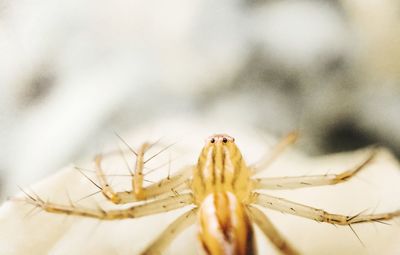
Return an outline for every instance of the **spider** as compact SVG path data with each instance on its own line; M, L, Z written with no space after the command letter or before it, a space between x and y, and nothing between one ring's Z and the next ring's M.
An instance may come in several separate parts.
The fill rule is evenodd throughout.
M148 186L143 185L144 178L143 169L146 162L144 158L145 152L152 146L146 142L136 151L129 147L136 157L136 163L132 179L132 190L117 192L110 186L102 168L103 154L95 157L96 174L102 194L110 201L115 204L124 204L140 202L125 209L104 210L99 208L93 209L72 205L65 205L47 202L38 197L28 195L27 201L47 212L95 218L103 220L117 220L142 217L149 215L165 212L190 205L194 207L173 221L141 254L162 254L177 235L189 226L197 221L198 229L197 237L202 251L206 254L218 255L231 254L240 255L257 253L253 228L253 223L258 226L265 236L270 239L274 246L283 254L300 254L297 250L282 236L269 219L257 206L263 207L321 222L337 225L348 225L366 222L377 222L389 220L400 215L400 210L387 213L371 214L342 215L329 213L323 210L262 193L256 190L294 189L313 186L332 185L346 181L353 177L373 160L377 153L377 149L371 149L365 159L351 169L337 174L313 175L288 177L254 178L254 174L267 167L286 147L294 142L298 136L293 132L275 146L269 157L258 164L252 165L247 165L244 160L234 138L225 134L216 134L207 138L196 165L185 167L174 174Z

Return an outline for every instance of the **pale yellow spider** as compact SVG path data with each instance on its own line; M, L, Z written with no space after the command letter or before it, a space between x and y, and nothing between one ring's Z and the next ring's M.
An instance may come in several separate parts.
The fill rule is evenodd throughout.
M247 254L256 254L255 241L252 224L254 222L279 250L285 254L300 254L284 238L273 225L264 213L254 205L260 206L314 220L320 222L324 222L336 225L348 225L365 222L379 222L400 216L400 209L389 213L371 214L358 214L350 216L335 214L284 199L257 192L254 190L283 189L293 189L314 186L331 185L347 181L372 161L376 153L375 149L371 150L365 160L351 169L338 174L314 175L293 177L251 178L255 173L268 166L284 149L288 145L294 142L296 135L292 133L277 145L269 157L257 165L251 166L246 165L238 148L235 143L234 138L224 134L218 134L209 137L201 152L196 165L184 168L173 175L158 182L145 187L143 181L144 156L150 145L146 143L142 145L138 151L131 150L136 156L136 164L132 179L132 191L115 192L108 183L102 169L102 162L103 156L99 155L95 160L97 177L102 194L109 200L115 204L140 203L126 209L116 210L89 209L72 205L62 205L43 201L37 196L28 195L27 201L32 204L48 212L96 218L104 220L116 220L141 217L164 212L190 205L195 206L171 223L141 254L162 254L174 238L187 227L197 221L198 227L198 239L204 253L213 255L232 254L238 255Z

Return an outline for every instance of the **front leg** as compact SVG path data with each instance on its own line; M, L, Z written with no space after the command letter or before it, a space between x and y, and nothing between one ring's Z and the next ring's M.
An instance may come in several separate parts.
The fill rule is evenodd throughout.
M298 137L298 133L296 132L291 132L274 146L271 151L265 157L261 159L256 163L250 166L250 169L252 169L252 173L253 175L269 167L286 149L291 145L295 143Z
M102 168L102 164L103 156L101 155L96 156L95 161L96 174L99 182L102 193L106 198L115 204L123 204L148 199L153 199L168 195L175 194L177 190L181 190L187 188L186 184L190 177L191 176L193 167L189 166L182 169L170 177L165 178L147 187L143 187L143 168L144 162L143 158L145 149L136 153L137 157L135 172L132 177L133 191L115 192L109 184Z
M353 168L338 174L314 175L304 176L282 177L258 178L253 179L253 183L254 189L295 189L300 188L320 186L327 185L332 185L344 182L349 180L362 170L366 168L368 164L370 164L378 153L378 149L372 149L369 153L365 160L364 160Z

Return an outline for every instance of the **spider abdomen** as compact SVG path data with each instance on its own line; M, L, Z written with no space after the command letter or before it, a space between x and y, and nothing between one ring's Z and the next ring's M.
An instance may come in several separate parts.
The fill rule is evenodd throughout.
M229 192L215 192L207 196L200 207L198 215L198 224L199 230L198 237L205 254L222 255L236 255L255 254L254 236L252 226L245 209L243 205L233 193Z

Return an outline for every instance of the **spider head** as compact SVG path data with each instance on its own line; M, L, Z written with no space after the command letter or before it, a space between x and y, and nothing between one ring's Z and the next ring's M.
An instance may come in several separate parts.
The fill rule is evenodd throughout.
M235 139L232 137L228 135L224 134L214 134L206 139L206 143L209 144L221 144L234 143Z

